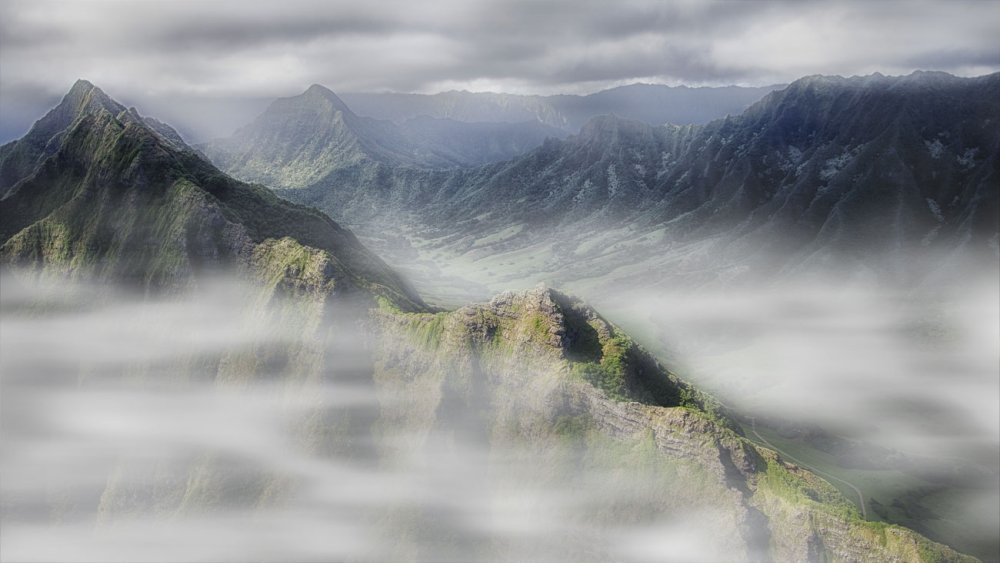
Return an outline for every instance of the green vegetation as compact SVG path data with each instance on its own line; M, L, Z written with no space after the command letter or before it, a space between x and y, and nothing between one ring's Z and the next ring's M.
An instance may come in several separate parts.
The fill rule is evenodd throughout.
M615 371L602 364L591 362L577 363L572 366L574 375L581 378L607 393L609 397L618 400L627 400L624 375L623 371Z
M537 341L544 343L547 341L550 335L549 330L549 321L542 315L538 313L533 313L528 317L527 321L530 328L531 334Z
M955 512L948 502L961 503L966 491L949 483L931 482L920 477L894 469L871 469L844 467L835 455L817 448L806 440L789 438L758 422L757 432L776 447L811 467L851 483L860 489L866 500L869 519L905 526L933 539L950 538L950 543L965 552L988 554L993 547L976 543L952 516ZM856 503L857 493L839 481L830 478L829 482L847 498Z
M762 484L779 496L789 501L798 503L805 502L817 503L826 511L842 518L861 521L861 514L855 506L846 500L842 494L825 481L812 474L799 470L793 472L775 458L768 458L766 470L761 480Z
M556 418L552 428L553 433L569 440L581 440L590 432L593 427L593 422L590 417L583 415L574 415L570 416L560 416Z
M410 324L409 329L413 335L416 342L424 349L431 350L439 349L444 331L447 313L411 315L410 319Z

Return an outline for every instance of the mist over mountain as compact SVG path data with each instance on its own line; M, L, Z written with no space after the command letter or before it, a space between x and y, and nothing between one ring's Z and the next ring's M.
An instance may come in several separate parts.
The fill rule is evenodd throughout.
M664 367L625 332L579 300L545 287L499 294L485 303L434 312L385 264L338 224L314 210L280 200L264 187L232 180L183 143L172 129L122 106L82 80L22 139L0 148L5 194L0 202L4 350L3 441L5 446L3 491L4 559L131 560L154 551L165 560L246 559L270 553L276 559L502 560L526 557L641 560L672 552L694 560L908 559L965 561L971 559L902 527L873 522L825 480L750 440L723 406ZM327 162L328 152L361 162L410 158L393 137L380 142L348 136L356 128L378 136L380 125L358 119L326 91L312 91L309 112L299 112L298 102L277 105L283 118L317 116L301 162L271 146L256 154L283 156L278 171L294 175L303 162ZM663 150L685 140L612 119L597 122L569 143L615 159L614 142L634 138ZM259 141L283 140L261 125ZM407 174L454 174L406 166ZM564 143L550 140L541 150L560 151Z
M959 416L979 396L995 396L993 343L951 355L943 341L928 360L923 349L932 334L986 334L990 321L963 328L939 326L941 311L965 310L974 299L995 318L994 301L979 290L997 284L998 239L997 164L998 74L964 79L941 73L918 72L907 76L806 77L772 93L740 114L699 126L656 126L615 116L595 117L570 138L551 141L513 160L457 170L422 170L411 167L344 167L320 181L279 191L283 196L349 219L365 241L405 272L432 302L455 304L506 288L548 282L584 295L670 358L691 356L699 382L731 403L760 414L782 411L798 422L774 422L759 431L777 441L788 438L788 427L810 423L851 436L848 459L876 459L857 475L836 460L819 465L865 489L880 516L965 545L986 560L996 559L995 510L980 511L962 498L997 499L995 453L994 403L984 403ZM848 367L805 359L853 354L865 348L838 329L858 323L885 353L868 350ZM803 306L815 315L795 336L770 337L778 312ZM841 292L847 310L867 306L867 317L842 319L825 304ZM830 455L821 439L781 442L807 451L807 460ZM732 304L713 323L701 318L717 302ZM677 306L693 300L705 310L681 315ZM832 413L823 399L839 395L846 394ZM760 323L756 339L738 328ZM880 447L907 451L868 456ZM811 296L788 305L782 298L804 294ZM936 456L965 460L961 469ZM843 387L847 368L857 384ZM966 374L956 388L953 373ZM940 444L930 453L921 443ZM830 387L818 398L813 390Z
M314 85L301 95L277 100L252 123L236 132L232 137L203 145L203 149L219 165L237 176L277 187L296 187L318 182L337 170L357 166L380 166L430 168L450 168L507 159L532 149L549 137L565 136L561 131L534 121L519 123L464 123L448 119L414 118L400 124L358 116L333 92L321 86Z
M949 256L995 256L997 247L997 165L998 75L963 79L940 73L917 73L903 77L807 77L772 93L741 114L699 126L651 125L614 116L592 118L577 134L561 141L554 140L509 161L451 171L422 171L405 166L365 166L343 161L305 179L288 173L273 185L289 188L282 196L314 205L364 232L384 233L386 226L448 254L500 255L559 241L559 251L546 252L545 271L557 281L600 276L629 264L646 264L652 281L666 274L698 284L733 278L799 274L832 269L845 273L901 280L919 270L926 277ZM389 243L380 248L400 264L414 253L407 244ZM930 264L914 262L911 251L935 255ZM602 248L631 249L602 259ZM254 177L238 167L226 168L239 177ZM506 271L498 282L526 275Z
M654 84L631 84L584 95L519 95L482 92L451 91L434 94L362 93L346 93L341 96L348 105L361 115L401 122L414 117L425 116L473 122L516 122L533 120L574 133L593 117L612 114L654 125L671 124L703 124L722 117L739 114L750 105L780 86L756 87L710 87L692 88L685 86L674 87Z

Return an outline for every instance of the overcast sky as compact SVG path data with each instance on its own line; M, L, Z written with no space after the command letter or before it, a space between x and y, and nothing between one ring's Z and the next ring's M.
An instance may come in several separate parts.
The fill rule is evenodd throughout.
M585 1L537 2L449 0L340 2L287 0L4 0L0 5L0 112L3 134L39 117L24 115L59 98L79 76L87 78L124 102L161 109L167 99L179 106L227 100L255 106L259 100L297 93L316 82L338 91L382 90L421 92L461 89L532 93L583 93L634 81L697 85L768 85L812 74L904 74L917 69L938 69L962 75L978 75L1000 70L1000 2L989 0L934 2L880 0L820 1Z

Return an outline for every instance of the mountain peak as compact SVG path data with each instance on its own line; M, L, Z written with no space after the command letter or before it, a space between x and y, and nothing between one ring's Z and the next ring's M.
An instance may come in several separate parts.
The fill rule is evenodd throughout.
M124 125L133 125L144 132L155 136L175 150L186 151L192 150L172 127L154 119L142 116L135 107L126 107L113 99L88 80L78 79L63 97L59 104L38 120L24 136L11 144L7 155L0 155L0 195L6 194L18 181L27 177L41 161L58 149L64 136L87 118L102 118Z
M87 92L96 88L94 84L87 80L80 78L82 79L77 79L71 87L68 93L71 94L77 93L82 95Z
M322 94L335 94L331 90L317 83L314 83L308 87L305 93L307 94L311 93Z
M88 81L81 79L75 82L70 89L63 97L60 103L35 123L29 131L21 140L36 147L38 151L56 134L66 129L82 116L89 115L95 115L104 110L116 116L124 112L126 108L112 99L100 89Z
M69 90L56 110L60 109L73 115L96 113L103 108L116 115L127 109L112 99L99 88L89 81L82 79L78 79Z
M332 109L348 113L353 113L347 105L331 90L319 84L312 84L300 97L310 101L323 101L329 103Z

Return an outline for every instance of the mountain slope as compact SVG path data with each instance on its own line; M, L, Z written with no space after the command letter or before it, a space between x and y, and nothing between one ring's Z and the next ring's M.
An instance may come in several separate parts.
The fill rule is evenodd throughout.
M420 307L420 301L384 263L362 246L352 234L316 211L284 202L263 188L240 183L225 176L160 124L155 129L133 110L125 110L91 84L78 81L59 106L42 119L25 139L14 143L8 154L22 156L18 166L10 166L7 179L12 185L0 203L0 254L5 262L42 269L53 268L152 285L173 283L223 265L246 266L267 255L266 248L284 239L327 268L322 274L340 291L367 290L409 307ZM30 172L25 172L30 157L38 161Z
M500 198L501 204L528 197L526 208L573 214L592 206L585 185L589 179L603 213L621 207L634 209L633 218L662 224L680 219L677 230L685 229L687 238L729 231L738 234L767 231L816 239L815 246L848 245L846 230L861 229L871 244L884 248L921 242L926 236L984 242L997 233L997 156L1000 151L1000 136L992 125L1000 118L1000 106L994 102L1000 90L1000 75L971 79L919 74L897 79L878 77L851 79L807 78L770 95L740 116L715 122L701 129L655 128L611 118L595 119L578 136L554 149L527 157L498 172L495 168L485 175L491 179L520 167L519 179L537 178L530 183L499 181L518 188L512 198ZM482 196L475 211L483 211L498 203ZM588 172L573 177L585 162L594 163ZM650 211L641 206L656 202Z
M997 232L997 159L1000 152L1000 135L992 125L1000 118L1000 106L995 101L1000 91L1000 74L966 80L943 74L918 73L902 78L872 77L848 79L809 77L771 95L737 119L710 124L661 184L665 196L658 212L666 214L698 210L692 218L727 227L738 223L737 233L763 232L808 242L805 252L823 248L887 250L930 244L939 239L947 245L985 245Z
M585 96L564 96L554 97L554 101L567 116L574 131L595 116L613 114L626 119L639 121L652 125L674 124L678 125L705 124L728 115L737 115L772 91L780 89L783 85L760 87L693 87L681 86L673 87L649 84L634 84L606 90Z

